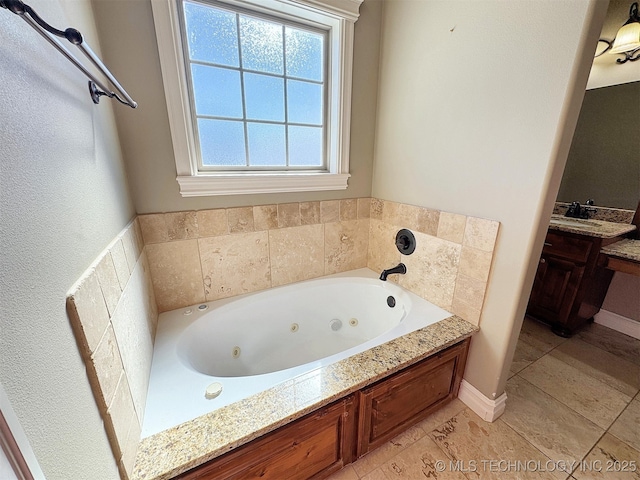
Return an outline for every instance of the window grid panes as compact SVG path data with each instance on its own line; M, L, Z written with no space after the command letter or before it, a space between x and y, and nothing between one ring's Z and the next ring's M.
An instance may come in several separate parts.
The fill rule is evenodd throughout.
M199 167L203 170L326 170L325 140L326 56L326 33L268 17L255 16L221 7L184 0L183 5L183 25L186 42L185 50L191 87L192 109L199 153Z

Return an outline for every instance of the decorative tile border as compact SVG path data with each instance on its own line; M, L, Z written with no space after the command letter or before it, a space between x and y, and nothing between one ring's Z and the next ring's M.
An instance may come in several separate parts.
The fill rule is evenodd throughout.
M97 404L101 413L114 455L118 463L122 478L128 478L132 470L140 436L158 314L141 232L138 221L134 219L100 255L71 289L67 298L67 311L87 368L87 372Z

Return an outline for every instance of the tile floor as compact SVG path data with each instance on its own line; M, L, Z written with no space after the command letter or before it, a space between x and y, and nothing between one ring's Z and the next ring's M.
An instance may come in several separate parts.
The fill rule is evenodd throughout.
M507 409L499 419L492 423L485 422L457 399L422 422L332 476L329 480L397 480L429 479L448 480L489 479L543 479L580 480L587 479L640 480L640 341L597 324L592 324L569 340L558 337L545 326L529 318L525 318L512 365L510 378L507 384Z

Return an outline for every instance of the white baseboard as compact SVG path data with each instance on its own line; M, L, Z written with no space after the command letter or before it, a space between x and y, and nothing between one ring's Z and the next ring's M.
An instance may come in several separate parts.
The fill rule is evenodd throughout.
M504 393L494 400L487 397L472 385L463 379L458 393L458 398L485 421L493 422L505 411L507 395Z
M594 317L594 322L602 325L640 340L640 322L639 322L609 311L601 309Z

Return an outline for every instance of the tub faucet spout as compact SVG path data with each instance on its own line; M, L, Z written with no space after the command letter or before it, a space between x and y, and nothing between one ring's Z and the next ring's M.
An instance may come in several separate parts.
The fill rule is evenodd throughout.
M379 278L380 280L385 281L387 280L387 276L391 274L406 274L407 268L406 270L406 266L402 263L399 263L398 265L392 268L387 270L383 270Z

